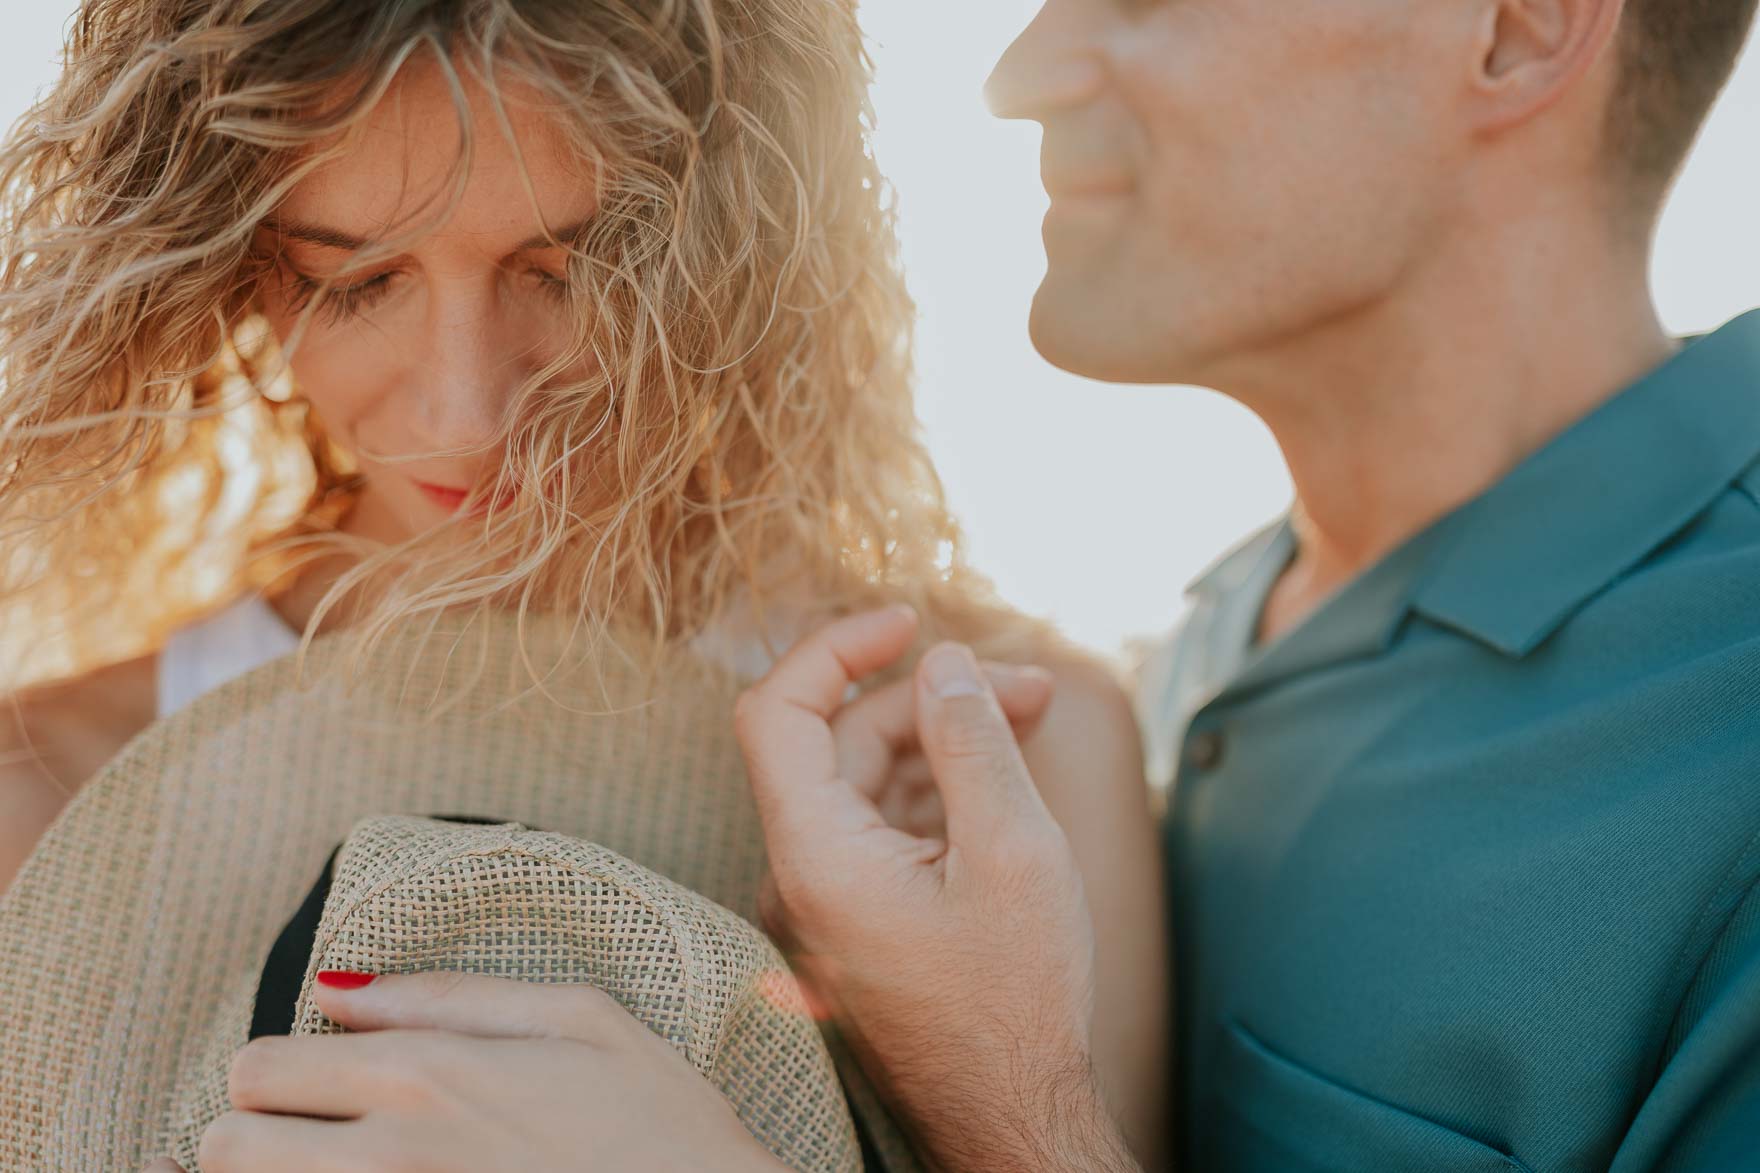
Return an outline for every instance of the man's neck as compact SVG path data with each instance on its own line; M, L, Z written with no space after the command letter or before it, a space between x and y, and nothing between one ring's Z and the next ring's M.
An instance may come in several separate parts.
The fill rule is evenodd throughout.
M1583 225L1535 219L1530 224L1490 234L1464 234L1458 247L1444 247L1394 295L1247 362L1223 388L1263 416L1283 449L1296 487L1298 555L1268 605L1260 636L1271 639L1296 623L1324 599L1442 516L1483 493L1528 456L1669 356L1672 347L1649 300L1645 251L1633 245L1624 256L1587 238Z

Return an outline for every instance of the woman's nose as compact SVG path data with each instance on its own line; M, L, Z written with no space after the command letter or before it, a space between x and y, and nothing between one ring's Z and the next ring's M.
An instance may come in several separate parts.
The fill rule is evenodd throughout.
M503 313L497 305L481 303L436 317L432 334L411 370L409 407L420 438L438 454L463 454L493 442L503 427L509 407L532 371L534 346L515 314Z
M1105 83L1104 69L1089 45L1095 31L1088 27L1091 18L1065 0L1049 0L1030 26L1012 44L995 67L985 87L985 98L993 114L1000 118L1038 120L1092 100Z

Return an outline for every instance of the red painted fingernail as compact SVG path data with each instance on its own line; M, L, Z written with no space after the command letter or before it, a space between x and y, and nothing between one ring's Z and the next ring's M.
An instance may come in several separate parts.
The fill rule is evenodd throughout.
M315 977L319 984L336 989L349 990L361 988L371 983L378 975L342 970L319 970Z

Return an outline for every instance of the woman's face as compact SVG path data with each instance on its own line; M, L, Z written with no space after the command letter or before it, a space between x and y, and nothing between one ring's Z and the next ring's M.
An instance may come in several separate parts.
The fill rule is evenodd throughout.
M486 93L469 87L475 153L461 201L443 223L402 254L346 276L311 318L291 360L297 383L335 439L359 458L367 487L347 528L392 543L422 532L458 511L469 489L492 486L504 456L497 436L513 395L530 376L556 359L576 335L565 295L566 252L544 240L544 230L563 242L596 213L593 172L556 127L520 103L518 89L502 91L518 154L505 136ZM425 62L408 67L369 118L356 148L302 181L258 233L258 248L281 259L262 308L283 339L290 338L311 280L337 275L357 248L433 218L444 203L460 143L455 105L439 68Z

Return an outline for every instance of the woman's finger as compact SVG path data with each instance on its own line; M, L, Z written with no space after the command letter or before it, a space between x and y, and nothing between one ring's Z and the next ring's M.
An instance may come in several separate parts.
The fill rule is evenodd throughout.
M233 1111L220 1117L206 1129L198 1146L197 1159L203 1173L335 1173L362 1168L363 1143L356 1131L360 1125Z
M313 996L320 1011L347 1028L358 1031L403 1030L433 1030L489 1037L565 1038L604 1046L626 1037L631 1029L646 1030L620 1004L596 987L577 984L543 984L479 975L445 972L377 976L366 984L347 989L321 974Z
M388 1032L375 1034L276 1036L255 1039L235 1054L228 1081L228 1098L233 1108L243 1112L271 1113L339 1121L358 1118L372 1109L405 1098L417 1088L425 1067L441 1065L449 1057L439 1053L447 1041L440 1036Z

